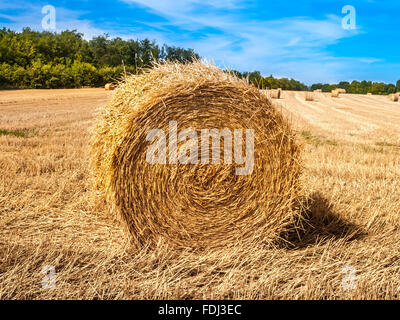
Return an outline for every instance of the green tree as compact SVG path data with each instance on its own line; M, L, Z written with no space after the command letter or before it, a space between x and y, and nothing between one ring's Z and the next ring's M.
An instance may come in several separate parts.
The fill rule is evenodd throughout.
M124 40L120 38L111 39L106 35L96 37L89 41L83 39L83 35L75 30L67 30L60 33L46 32L39 32L26 28L18 32L3 28L0 33L0 88L45 88L66 87L93 86L103 85L107 82L120 78L124 70L131 73L141 72L141 68L151 67L153 60L160 61L167 59L180 62L191 61L199 56L190 49L186 49L164 45L164 51L153 41L148 39L138 40Z

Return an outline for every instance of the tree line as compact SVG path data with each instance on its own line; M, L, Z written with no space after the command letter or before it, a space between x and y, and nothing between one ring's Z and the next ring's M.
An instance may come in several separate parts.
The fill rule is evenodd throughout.
M284 90L289 90L304 91L309 90L308 86L298 81L293 79L283 78L275 78L271 75L268 77L263 77L259 71L247 72L242 73L238 71L234 70L230 72L235 74L240 78L246 78L251 83L257 87L261 89L276 89L280 88Z
M360 81L355 80L351 82L343 81L336 84L325 84L319 83L308 86L296 80L284 78L278 79L272 76L266 77L261 76L260 72L257 71L249 73L248 72L242 73L234 71L236 75L242 78L248 78L250 82L261 89L276 89L281 88L284 90L312 91L320 89L324 92L330 92L338 88L345 89L347 93L362 94L372 93L378 95L388 95L388 94L400 92L400 80L398 80L396 84L387 84L382 82Z
M124 72L135 74L146 68L151 67L153 61L169 61L186 62L201 58L194 50L165 45L160 46L155 42L148 39L140 40L124 40L120 38L111 38L107 35L97 36L90 40L85 40L82 34L75 30L71 31L67 30L60 33L44 31L40 32L26 28L19 32L4 28L0 32L0 89L30 88L75 88L85 86L92 86L97 87L121 78ZM356 93L365 94L369 92L376 94L388 94L400 91L400 79L395 85L379 82L363 81L341 82L337 84L325 84L319 83L308 86L294 79L283 78L277 79L272 76L264 77L259 71L247 72L231 71L239 77L244 78L257 87L264 89L271 89L298 90L303 91L321 89L325 92L338 88L343 88L349 93Z
M311 90L322 89L323 92L329 92L332 90L339 88L345 89L347 93L361 94L365 94L370 93L380 95L385 95L393 93L400 92L400 80L398 80L396 84L388 84L381 82L363 81L359 81L355 80L351 82L343 81L337 84L321 84L323 83L313 84L310 88Z
M55 33L46 31L40 32L26 28L21 32L17 32L3 28L0 32L0 88L6 89L19 88L73 88L85 86L102 86L106 83L119 79L124 72L136 74L144 68L150 67L153 61L160 61L167 60L183 62L200 58L192 49L185 49L166 45L160 46L150 39L138 40L124 40L120 38L111 39L106 35L96 37L88 41L84 39L82 34L74 30Z

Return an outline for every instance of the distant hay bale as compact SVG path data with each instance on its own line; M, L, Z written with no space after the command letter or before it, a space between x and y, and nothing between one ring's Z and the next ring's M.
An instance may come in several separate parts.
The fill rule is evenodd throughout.
M295 208L301 190L299 179L301 167L299 163L300 150L294 134L287 121L265 94L232 74L226 73L213 65L195 62L188 64L160 64L142 74L128 77L119 85L110 101L99 112L92 140L92 165L96 186L105 197L112 212L119 216L134 244L139 247L146 245L154 247L158 241L165 241L178 248L201 249L226 246L242 243L252 245L272 243L295 219L298 212ZM243 132L244 143L239 145L238 153L234 152L240 159L243 154L248 154L254 161L254 167L249 174L238 174L238 170L246 164L225 157L224 147L228 140L220 139L220 145L201 139L194 144L189 139L191 147L205 145L201 152L188 155L188 142L181 137L182 130L190 128L200 139L202 130L218 129L230 132ZM156 155L168 159L166 163L149 164L148 152L155 142L148 140L149 133L156 129L165 133L164 140L160 138ZM203 151L211 157L218 149L223 156L220 163L203 164ZM254 149L248 148L247 142L250 138L246 130L254 130ZM182 164L181 157L189 157L191 164ZM181 138L176 139L177 132Z
M322 89L317 89L313 91L316 93L322 93Z
M305 99L307 101L314 101L314 96L312 92L306 92Z
M115 89L115 85L111 83L107 83L105 86L105 90L108 91L114 90Z
M332 90L331 93L331 97L339 97L339 91L337 90Z
M399 100L399 96L396 94L389 94L389 99L394 102L397 102Z
M341 88L337 88L339 89L335 89L340 93L338 94L346 94L346 90Z
M372 96L372 93L368 92L370 93L367 93L368 96Z
M281 97L281 92L283 92L279 89L275 90L271 90L270 93L270 98L275 99L280 99Z

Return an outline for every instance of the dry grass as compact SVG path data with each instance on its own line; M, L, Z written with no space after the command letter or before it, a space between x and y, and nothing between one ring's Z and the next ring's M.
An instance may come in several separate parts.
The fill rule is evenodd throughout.
M30 130L31 136L0 135L0 142L0 252L0 299L94 299L215 298L266 299L400 299L400 199L399 195L400 185L400 109L385 97L348 95L339 100L333 100L322 94L318 101L306 102L301 93L285 92L285 97L279 103L294 123L306 146L304 156L305 170L302 176L308 194L313 200L303 222L303 232L283 235L290 242L271 249L245 248L216 249L202 254L173 250L161 241L154 250L136 250L129 246L119 225L109 213L100 197L90 191L88 141L95 108L106 102L108 92L100 90L12 91L0 92L0 128L7 131ZM41 286L43 265L54 265L57 272L57 289L44 291ZM356 271L356 289L344 291L342 267L352 265Z

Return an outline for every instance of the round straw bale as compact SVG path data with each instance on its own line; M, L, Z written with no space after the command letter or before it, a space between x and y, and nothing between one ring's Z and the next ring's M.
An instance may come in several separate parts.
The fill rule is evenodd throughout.
M372 93L368 92L370 93L367 93L368 96L372 96Z
M331 93L331 97L339 97L339 91L337 90L332 90Z
M128 77L119 85L107 105L100 110L92 142L92 164L97 187L105 197L113 212L120 217L134 244L138 246L148 245L152 247L160 240L180 248L202 249L233 245L239 243L266 245L279 238L279 234L293 222L298 212L295 208L300 192L299 176L301 168L299 161L300 148L287 121L273 105L268 97L245 81L210 64L195 62L188 64L165 63L158 65L142 74ZM254 168L246 174L238 174L238 170L246 165L229 159L224 150L226 140L220 139L220 146L209 139L200 139L203 129L227 129L231 133L237 130L243 133L243 145L238 146L239 154L253 156ZM148 140L148 135L155 128L165 133L165 140L161 139L157 155L165 155L166 163L150 164L147 157L149 149L156 140ZM181 138L182 130L193 128L199 139L194 143L199 149L198 153L188 153L187 144L194 140L175 139L177 132ZM247 150L248 134L247 130L254 130L254 150ZM204 149L209 157L210 164L203 163L203 148L199 147L208 140L209 144ZM222 158L219 164L210 159L213 153L219 150ZM178 160L184 155L190 157L190 165Z
M109 83L105 85L105 90L110 91L110 90L114 90L115 88L114 84L110 83Z
M306 92L305 96L305 100L308 101L314 101L314 96L312 92Z
M271 90L270 93L270 98L275 99L280 99L281 97L281 93L282 91L278 89L276 90Z
M389 94L389 99L394 102L397 102L399 100L399 96L396 94Z
M338 94L345 94L346 92L346 90L341 88L337 88L339 89L335 89L340 93Z

